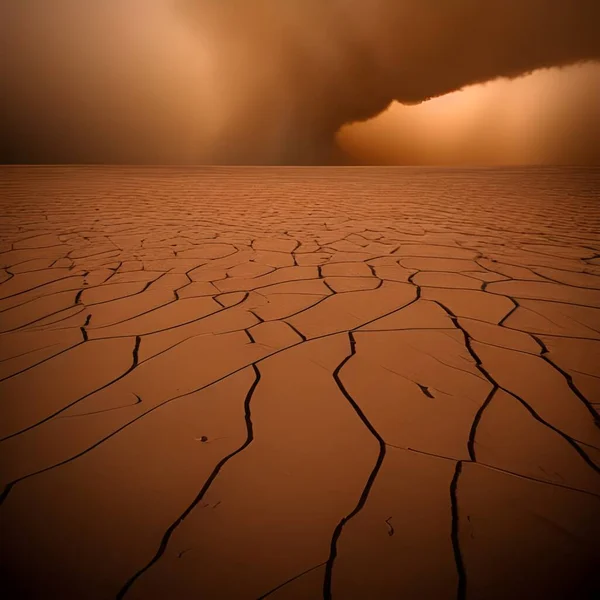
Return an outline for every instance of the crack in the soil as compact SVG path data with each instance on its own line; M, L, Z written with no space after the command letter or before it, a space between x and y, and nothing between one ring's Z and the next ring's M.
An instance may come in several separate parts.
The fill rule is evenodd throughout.
M61 415L56 418L75 418L87 416L109 412L131 407L142 403L142 399L139 395L134 393L136 401L132 403L114 407L84 413L80 413L69 415Z
M136 336L134 347L132 353L132 363L126 371L117 377L97 388L73 401L35 423L0 439L0 443L8 440L29 431L34 429L56 417L79 403L85 399L109 387L129 374L137 367L139 358L138 359L141 336Z
M307 569L304 571L294 576L282 583L271 589L267 592L258 597L257 600L262 600L267 597L278 591L292 582L297 580L307 574L325 565L327 561L325 561Z
M545 420L522 398L507 388L500 385L483 366L482 361L472 347L470 335L468 333L460 323L458 317L447 307L442 303L435 301L449 316L455 325L463 334L465 341L465 346L472 357L477 367L494 388L492 391L502 390L519 401L535 420L553 431L561 437L576 451L589 467L600 474L600 468L593 462L589 456L580 446L576 440ZM470 456L474 456L474 450L476 430L476 426L493 396L491 393L488 397L476 417L477 421L472 428L469 438L469 452Z
M340 372L348 362L356 353L356 342L351 330L348 334L350 345L350 352L334 370L333 377L339 389L370 433L377 441L379 445L378 456L357 503L354 509L340 520L333 533L331 540L329 556L326 565L323 586L323 600L332 600L332 583L333 571L337 554L337 544L346 523L362 510L367 501L370 492L383 463L386 451L386 443L368 419L358 404L348 392L340 377Z
M505 469L483 462L442 455L413 448L400 446L389 443L385 443L388 447L400 450L423 455L448 461L455 463L460 460L465 464L475 464L483 468L501 473L518 478L575 492L600 499L600 493L596 493L588 490L549 480L542 479Z
M455 471L450 486L451 510L452 519L451 530L451 535L452 545L458 578L457 589L457 600L464 600L466 596L467 576L460 545L459 534L459 520L458 497L458 484L462 469L463 461L456 461Z
M220 460L206 480L196 497L180 516L169 526L162 538L158 550L154 556L149 562L126 581L116 596L116 600L120 600L124 597L139 578L157 563L164 554L167 548L170 539L175 531L203 498L223 467L234 457L240 453L251 444L254 438L253 431L253 425L251 415L251 400L261 378L261 374L256 364L253 362L252 367L254 371L255 378L248 391L244 403L244 415L247 437L243 444L237 449Z

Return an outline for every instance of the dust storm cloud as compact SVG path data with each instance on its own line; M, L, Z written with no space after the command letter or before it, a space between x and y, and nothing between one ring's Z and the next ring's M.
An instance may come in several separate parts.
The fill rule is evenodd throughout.
M335 144L335 134L343 125L375 117L392 103L417 104L468 86L501 78L514 78L541 68L564 66L600 58L600 42L594 25L600 21L600 4L595 0L455 0L218 0L108 0L82 3L76 0L3 0L2 7L3 36L8 47L3 76L6 80L6 161L11 162L104 162L290 164L320 164L348 160ZM581 126L580 143L587 148L593 146L594 127ZM565 128L565 124L548 123L547 128ZM401 160L411 162L410 153Z

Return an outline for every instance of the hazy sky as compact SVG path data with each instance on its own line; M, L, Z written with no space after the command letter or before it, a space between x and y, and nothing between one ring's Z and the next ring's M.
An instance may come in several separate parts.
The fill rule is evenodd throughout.
M309 164L335 162L402 164L503 164L556 163L600 164L600 64L588 62L600 58L600 0L0 0L3 150L2 162L75 163L178 163Z

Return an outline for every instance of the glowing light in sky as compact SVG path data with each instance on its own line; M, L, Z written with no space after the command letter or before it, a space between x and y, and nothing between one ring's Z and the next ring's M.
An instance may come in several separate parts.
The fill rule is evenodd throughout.
M348 153L360 161L393 164L512 164L570 162L591 162L600 145L600 67L596 63L539 71L515 80L498 80L452 93L415 106L406 106L394 103L383 113L370 121L346 126L338 133L338 143ZM589 138L589 142L572 155L583 137Z

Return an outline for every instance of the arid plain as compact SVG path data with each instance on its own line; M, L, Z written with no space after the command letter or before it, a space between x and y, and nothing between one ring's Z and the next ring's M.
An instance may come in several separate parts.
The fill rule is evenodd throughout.
M2 167L0 184L0 450L2 588L10 598L273 600L349 599L591 599L600 569L600 169L591 169Z

